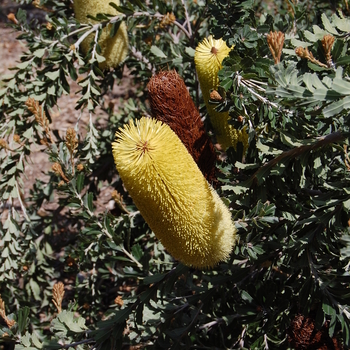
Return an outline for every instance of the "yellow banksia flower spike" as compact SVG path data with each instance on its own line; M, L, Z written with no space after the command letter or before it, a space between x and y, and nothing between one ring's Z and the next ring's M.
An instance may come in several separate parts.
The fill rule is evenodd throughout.
M178 137L168 125L154 119L144 117L136 122L132 121L116 132L116 140L112 145L115 164L123 183L143 217L155 234L172 256L187 265L199 268L209 268L228 258L235 241L236 230L231 218L230 212L218 195L205 179L192 157Z
M211 90L217 90L219 83L218 73L222 66L222 62L229 54L233 47L229 48L224 40L220 39L217 40L210 36L199 43L196 49L194 59L204 101L206 105L210 120L216 134L217 140L220 145L225 149L231 146L236 147L238 141L241 141L239 137L245 137L240 131L236 130L233 126L228 123L229 117L229 112L217 112L215 109L215 105L209 103Z
M101 48L101 54L105 59L105 61L100 63L100 67L101 69L117 67L126 57L128 52L128 39L127 28L125 22L122 22L115 36L110 37L111 24L103 29L99 39L99 44ZM87 23L96 24L97 22L87 17L88 15L95 16L99 13L106 13L115 16L119 13L108 3L112 2L119 6L121 1L117 0L74 0L73 5L76 19L81 23ZM92 33L81 44L82 50L85 54L89 50L90 44L96 34Z

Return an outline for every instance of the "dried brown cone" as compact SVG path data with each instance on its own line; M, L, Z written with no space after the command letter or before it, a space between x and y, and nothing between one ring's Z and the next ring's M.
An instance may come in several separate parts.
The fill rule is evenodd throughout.
M343 348L342 344L335 337L331 338L330 337L328 332L329 324L326 322L320 329L316 329L315 323L314 319L310 317L306 317L298 313L294 318L288 331L288 339L292 346L297 350L301 349L322 350L342 350Z
M170 71L162 71L151 78L148 84L149 98L153 117L167 124L176 133L192 156L201 171L208 181L215 185L216 181L216 170L215 165L216 159L216 155L214 147L205 129L198 110L194 104L183 80L175 70Z

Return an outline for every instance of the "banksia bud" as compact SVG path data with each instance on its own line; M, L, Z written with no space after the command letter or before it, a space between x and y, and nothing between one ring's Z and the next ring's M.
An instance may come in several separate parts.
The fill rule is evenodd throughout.
M326 60L328 67L334 67L334 62L333 64L331 52L335 40L334 36L330 35L325 35L321 41L323 49L325 54Z
M183 80L174 69L173 71L163 71L152 77L147 86L149 93L149 98L153 117L167 124L177 135L183 143L206 178L210 183L216 180L215 171L216 154L212 143L206 132L198 110L194 104Z
M160 28L164 29L168 26L174 23L176 19L175 15L173 13L169 13L169 11L162 19L159 26Z
M64 288L64 284L61 282L57 282L53 287L53 293L52 291L53 298L52 300L57 309L57 310L59 314L62 310L62 303L65 292Z
M127 30L125 22L122 22L115 36L110 37L111 24L103 29L99 40L99 44L101 48L101 55L105 57L105 61L100 63L100 68L103 69L118 66L126 57L128 50L128 39ZM120 2L119 0L74 0L73 5L76 19L81 23L88 23L95 24L96 22L87 17L88 15L95 16L99 13L106 13L115 16L119 13L108 3L112 2L119 6ZM91 42L94 38L94 34L90 34L81 44L83 53L87 53Z
M211 36L210 36L199 43L196 49L194 58L199 81L204 99L212 125L216 134L217 140L224 149L237 144L237 130L228 124L229 116L229 112L217 112L215 109L215 105L209 103L211 89L217 90L219 84L218 73L222 66L222 62L229 54L231 50L222 39L216 40Z
M270 50L274 59L275 64L279 64L281 56L284 42L285 38L285 36L283 32L277 31L273 32L271 31L267 36L267 42Z
M5 148L3 149L8 149L8 145L6 140L4 139L0 139L0 149Z
M157 237L173 256L185 264L200 268L212 267L229 256L234 243L236 230L231 218L230 212L217 194L205 179L193 159L177 136L168 125L150 118L143 118L135 123L131 121L116 133L116 140L113 144L113 155L117 169L125 186L142 215Z
M56 163L53 164L52 167L53 172L58 176L61 176L64 180L64 182L65 180L68 184L69 180L64 173L60 164L56 162Z
M18 21L13 13L9 13L7 17L8 19L9 20L15 24L18 24Z
M306 59L313 63L325 68L328 68L328 66L316 59L313 55L311 51L309 51L307 47L305 48L301 47L297 47L295 50L296 55L300 57L301 58Z

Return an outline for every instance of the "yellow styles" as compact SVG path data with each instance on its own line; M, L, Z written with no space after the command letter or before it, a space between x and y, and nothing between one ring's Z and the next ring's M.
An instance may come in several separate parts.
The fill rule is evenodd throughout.
M248 146L248 136L245 128L241 130L238 130L228 123L229 117L229 112L217 112L215 109L215 105L209 103L211 90L217 90L219 83L218 73L222 66L222 62L233 48L229 48L224 40L220 39L217 40L210 36L199 43L196 49L194 59L200 85L211 123L215 132L218 143L220 143L224 150L231 146L232 146L236 149L238 141L242 141L244 148L244 154Z

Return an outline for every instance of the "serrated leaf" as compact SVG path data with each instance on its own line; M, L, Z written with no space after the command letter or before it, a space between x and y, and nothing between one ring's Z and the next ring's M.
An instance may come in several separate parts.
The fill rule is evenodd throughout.
M34 53L34 57L35 56L38 58L42 58L44 56L46 49L39 49L35 51L34 51L33 55Z
M195 53L195 50L191 47L187 47L186 46L185 51L190 57L194 57Z
M33 133L33 128L31 127L27 129L22 135L24 138L29 139L32 137Z
M322 308L325 314L332 316L335 316L337 313L335 309L333 307L329 302L330 301L326 300L322 303Z
M98 63L102 63L102 62L106 61L105 57L101 55L99 55L96 51L95 55Z
M340 113L344 110L349 110L350 108L350 96L347 96L342 99L338 101L336 101L325 107L322 111L325 118L327 118L331 117Z
M338 36L339 34L335 28L333 27L328 18L326 14L324 12L321 17L321 19L325 29L330 33L334 35Z
M139 243L133 245L131 250L133 255L136 259L137 260L139 261L143 255L143 252L141 247Z
M54 81L59 78L60 72L59 70L54 70L56 71L53 71L45 73L45 76L49 78L50 80Z
M28 65L32 62L30 61L26 61L18 64L17 65L16 67L21 70L22 69L24 69L28 67Z
M164 51L160 50L157 46L152 45L150 50L152 54L153 53L156 56L160 58L167 58L167 56L162 52Z
M336 61L336 65L345 65L350 64L350 56L348 55L344 55L346 56L339 57Z

